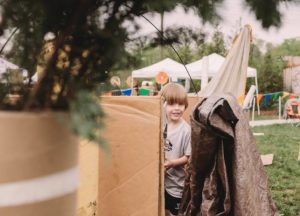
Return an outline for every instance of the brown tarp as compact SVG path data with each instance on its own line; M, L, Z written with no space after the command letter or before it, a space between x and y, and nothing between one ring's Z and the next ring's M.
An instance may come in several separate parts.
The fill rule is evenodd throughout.
M277 210L271 198L266 177L260 157L256 147L255 139L252 133L248 122L244 116L243 112L233 96L227 95L220 96L212 96L201 101L194 110L191 117L192 135L192 154L185 186L183 200L181 206L181 215L190 216L234 215L239 216L247 215L260 216L265 216L278 215Z

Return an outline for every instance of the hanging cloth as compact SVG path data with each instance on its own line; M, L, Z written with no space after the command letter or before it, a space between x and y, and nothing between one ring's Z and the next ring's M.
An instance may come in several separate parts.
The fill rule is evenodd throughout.
M246 79L248 64L251 40L251 29L250 25L246 25L243 29L239 36L235 41L220 69L219 73L215 76L212 79L206 86L205 88L201 90L198 94L201 97L207 97L213 94L222 93L230 93L237 98L245 95ZM213 64L213 62L209 62L209 64Z
M231 95L213 95L202 100L195 108L191 116L192 137L191 141L192 147L192 152L184 188L183 197L180 209L180 215L189 216L212 216L235 215L270 216L279 215L269 192L267 179L259 153L256 147L255 139L253 135L248 121L244 115L242 109L238 104L235 97Z

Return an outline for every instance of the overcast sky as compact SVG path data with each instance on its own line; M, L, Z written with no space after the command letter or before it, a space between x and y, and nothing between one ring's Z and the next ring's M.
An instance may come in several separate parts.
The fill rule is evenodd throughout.
M300 4L281 3L280 10L283 14L282 19L282 26L279 28L272 27L268 30L263 29L258 21L256 21L254 14L250 13L250 9L243 6L244 1L238 0L224 0L223 4L218 10L222 20L220 24L220 30L226 34L232 35L237 29L240 21L243 27L246 23L252 26L253 37L277 44L280 43L289 38L300 37ZM204 31L211 32L213 28L208 24L203 25L198 17L191 11L187 14L184 13L183 9L178 7L174 12L166 13L164 21L165 27L172 26L187 26L195 28L199 28L203 27ZM142 18L137 21L143 26L138 34L143 35L155 32L155 29ZM145 15L158 27L160 27L160 15L153 16L150 14Z

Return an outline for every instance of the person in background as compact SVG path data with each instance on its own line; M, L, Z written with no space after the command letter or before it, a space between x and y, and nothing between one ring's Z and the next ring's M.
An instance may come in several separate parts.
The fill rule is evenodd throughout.
M183 191L185 176L185 167L191 154L191 129L189 125L182 117L184 112L188 106L187 95L184 88L180 84L174 83L168 83L161 91L161 95L163 99L167 121L164 131L164 144L165 160L164 164L165 170L165 203L166 215L177 215L178 213Z

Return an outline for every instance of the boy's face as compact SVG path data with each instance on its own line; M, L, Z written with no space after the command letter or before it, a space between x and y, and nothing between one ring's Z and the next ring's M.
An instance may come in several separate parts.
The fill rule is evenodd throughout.
M176 122L179 121L183 114L185 110L185 105L181 105L176 103L172 105L168 104L166 106L166 111L169 122L170 121Z

